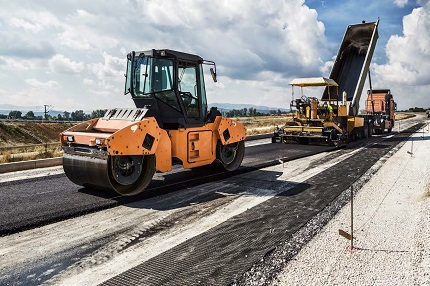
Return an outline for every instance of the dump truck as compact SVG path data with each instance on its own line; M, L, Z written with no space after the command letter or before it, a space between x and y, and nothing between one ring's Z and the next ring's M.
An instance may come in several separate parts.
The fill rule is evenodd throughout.
M246 130L244 126L235 120L223 117L216 108L207 109L207 100L204 79L203 66L211 66L210 70L213 80L217 82L215 62L205 60L199 56L167 49L132 52L127 55L127 64L124 95L130 94L137 108L115 108L107 111L103 117L82 122L61 133L60 138L63 151L63 166L66 176L77 185L112 190L123 196L138 195L146 189L151 181L155 171L169 172L174 164L179 164L186 168L193 168L210 165L222 170L233 171L239 167L244 157Z
M395 111L397 107L390 89L369 89L367 92L367 97L365 105L365 115L363 115L368 122L369 128L372 134L383 134L387 129L387 132L391 132L394 126L395 122Z
M283 126L276 128L272 138L272 142L282 142L286 143L293 142L304 144L320 143L329 145L342 146L358 138L367 137L369 133L368 121L359 116L359 102L378 37L379 18L376 22L362 23L348 26L344 36L329 77L315 78L298 78L290 82L292 89L292 99L290 105L291 110L295 111L292 121L287 123ZM314 87L323 85L324 91L320 98L306 96L303 92L303 87ZM295 99L294 87L301 87L301 97Z

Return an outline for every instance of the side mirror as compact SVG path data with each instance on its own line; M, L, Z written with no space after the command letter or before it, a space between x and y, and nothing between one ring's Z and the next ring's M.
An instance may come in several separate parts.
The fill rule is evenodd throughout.
M210 68L210 72L213 80L215 82L217 82L216 73L213 68Z

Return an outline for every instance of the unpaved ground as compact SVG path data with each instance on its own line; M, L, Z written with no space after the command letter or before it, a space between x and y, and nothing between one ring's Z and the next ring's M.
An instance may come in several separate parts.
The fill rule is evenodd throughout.
M39 138L44 142L49 143L59 142L59 135L61 132L74 125L75 124L69 123L44 123L22 122L0 122L0 147L7 147L20 145L39 144L41 142L23 131L23 129L30 132Z
M277 286L286 285L430 285L430 198L429 194L430 182L430 133L425 129L424 140L421 132L416 133L399 151L395 153L359 192L354 199L354 248L351 252L350 242L338 234L339 228L350 233L350 204L344 207L322 231L288 263L272 284Z

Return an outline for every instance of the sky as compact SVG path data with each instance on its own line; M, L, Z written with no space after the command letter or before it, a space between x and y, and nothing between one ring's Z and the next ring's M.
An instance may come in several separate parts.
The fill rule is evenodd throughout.
M415 107L430 108L430 0L270 0L214 0L121 0L111 1L91 0L60 1L44 0L26 0L16 1L0 0L0 105L8 104L38 107L42 110L44 105L51 105L56 110L90 110L120 107L135 107L129 95L124 95L124 78L127 52L166 48L196 54L217 64L218 83L213 83L207 71L206 78L208 102L264 105L277 108L289 108L291 89L289 83L293 78L323 76L328 77L347 25L379 20L379 37L371 66L372 88L390 88L400 109ZM370 87L366 82L365 91Z

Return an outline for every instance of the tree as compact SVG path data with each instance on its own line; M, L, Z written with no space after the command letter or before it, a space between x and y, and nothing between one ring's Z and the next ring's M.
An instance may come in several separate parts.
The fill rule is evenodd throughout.
M62 115L60 114L58 114L57 119L58 121L62 121L63 119Z
M84 114L83 110L76 110L76 111L71 113L71 119L74 121L83 121L85 118L85 112Z
M22 118L22 112L20 111L10 111L9 116L9 118L14 119L18 119Z
M24 117L24 118L29 119L34 119L35 117L34 113L32 112L34 111L28 111Z
M91 119L96 118L103 117L104 115L107 111L107 109L100 109L92 111L91 118Z
M68 121L69 119L70 121L70 112L64 111L63 114L64 120Z

